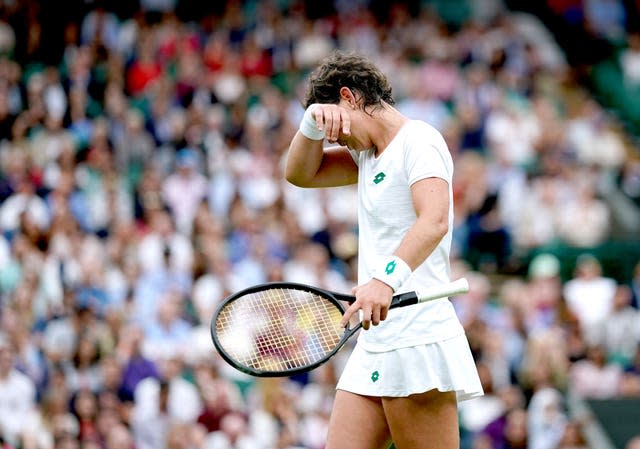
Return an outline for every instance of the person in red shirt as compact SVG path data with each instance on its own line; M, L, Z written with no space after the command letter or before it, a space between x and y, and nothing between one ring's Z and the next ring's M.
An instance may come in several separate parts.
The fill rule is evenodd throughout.
M143 34L138 45L137 58L128 69L126 75L126 84L129 94L135 97L144 93L153 82L159 79L162 74L162 68L159 62L155 59L153 42L150 35Z

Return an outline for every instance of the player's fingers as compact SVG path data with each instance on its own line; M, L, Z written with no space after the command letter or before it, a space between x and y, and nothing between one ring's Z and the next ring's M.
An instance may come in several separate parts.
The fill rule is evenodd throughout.
M342 327L346 327L354 313L359 310L359 305L356 303L354 303L348 307L343 315L343 316L340 322L340 326Z
M379 307L377 307L372 310L371 319L371 324L375 326L376 326L380 323L381 319L381 311Z
M322 107L316 107L311 113L314 119L319 130L324 130L325 126L324 111Z
M380 321L382 321L386 320L388 312L389 309L387 307L383 307L380 312Z
M331 110L330 127L331 128L327 127L326 134L327 138L330 142L334 142L338 140L340 130L341 120L339 111L335 110Z
M372 311L370 307L364 307L362 310L362 325L363 329L368 330L371 324L372 318Z

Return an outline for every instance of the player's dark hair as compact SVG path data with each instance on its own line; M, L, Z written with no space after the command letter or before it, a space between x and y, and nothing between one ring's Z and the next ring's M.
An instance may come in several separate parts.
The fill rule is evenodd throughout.
M320 64L310 75L307 90L304 101L305 108L315 103L336 104L340 101L340 87L349 87L362 102L362 107L374 106L375 107L382 106L384 102L391 105L395 104L392 94L392 89L385 75L366 57L353 53L347 53L340 51L335 51L324 59Z

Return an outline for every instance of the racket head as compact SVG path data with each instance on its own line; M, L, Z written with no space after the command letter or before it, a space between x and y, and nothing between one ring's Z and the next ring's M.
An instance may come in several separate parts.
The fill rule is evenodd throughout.
M215 311L211 321L211 335L215 348L224 360L239 371L258 377L285 377L312 370L329 360L358 328L341 327L340 322L345 309L335 295L330 292L307 285L287 282L274 282L254 286L238 292L224 299Z

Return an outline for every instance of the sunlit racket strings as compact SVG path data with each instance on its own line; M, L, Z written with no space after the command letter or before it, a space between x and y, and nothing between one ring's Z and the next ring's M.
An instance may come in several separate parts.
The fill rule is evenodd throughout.
M253 293L237 299L220 311L216 325L216 331L223 349L238 363L258 371L284 371L312 364L322 359L338 345L345 331L339 324L342 314L334 304L320 296L298 289L275 288Z

